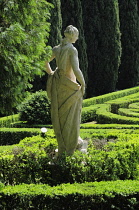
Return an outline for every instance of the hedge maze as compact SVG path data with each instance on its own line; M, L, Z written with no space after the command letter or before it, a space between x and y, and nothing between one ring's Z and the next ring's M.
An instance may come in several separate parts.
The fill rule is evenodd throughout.
M99 209L138 209L139 207L139 115L139 87L136 87L83 100L82 119L80 134L83 139L88 140L88 149L86 154L77 150L72 157L65 157L58 162L53 158L54 152L57 147L57 142L51 125L36 125L32 128L25 122L19 121L19 115L4 117L0 119L0 197L0 209L4 210L19 209L51 210L56 209ZM45 136L41 136L40 127L47 127L48 131Z
M83 115L82 122L93 120L97 121L97 123L103 123L108 124L106 123L134 124L138 124L139 122L139 112L138 114L139 108L139 89L138 87L134 89L133 88L133 93L130 88L128 93L127 89L124 95L123 91L119 91L114 94L111 93L109 94L104 95L104 98L98 97L98 101L96 96L96 100L92 99L87 99L88 101L91 105L89 106L88 107L86 102L84 102L84 106L82 114Z

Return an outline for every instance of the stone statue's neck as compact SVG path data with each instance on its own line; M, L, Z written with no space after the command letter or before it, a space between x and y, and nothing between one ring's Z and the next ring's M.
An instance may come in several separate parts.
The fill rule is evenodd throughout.
M64 38L61 43L63 45L71 44L70 40L68 38Z

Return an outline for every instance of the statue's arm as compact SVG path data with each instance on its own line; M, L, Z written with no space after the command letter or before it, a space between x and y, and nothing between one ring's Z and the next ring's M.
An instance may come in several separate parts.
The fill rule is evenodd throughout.
M46 69L46 72L50 75L51 75L55 72L54 71L53 72L49 63L50 62L55 58L55 57L54 53L53 53L50 59L48 60L50 61L46 61L45 65Z
M84 94L85 90L85 81L82 73L79 67L78 53L76 49L77 48L73 48L71 51L70 56L71 65L75 75L77 79L81 86L83 94Z

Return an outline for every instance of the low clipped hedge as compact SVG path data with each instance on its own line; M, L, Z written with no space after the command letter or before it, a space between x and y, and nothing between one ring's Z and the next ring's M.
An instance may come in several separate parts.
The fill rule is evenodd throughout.
M52 124L47 125L49 124L37 124L31 125L26 122L28 121L18 121L16 122L11 124L12 127L15 128L33 128L31 127L36 128L40 128L44 127L51 128L53 127Z
M40 134L40 129L34 128L1 128L0 131L0 145L10 145L20 143L18 142L26 137L36 136L36 135Z
M135 109L139 109L139 103L131 103L129 106L129 108Z
M29 137L22 140L19 144L12 148L12 150L1 153L0 160L0 169L1 167L0 179L3 183L8 184L33 183L43 183L51 185L51 186L63 183L72 183L77 182L81 183L87 181L87 182L107 180L130 179L136 179L139 172L138 168L139 158L139 146L138 135L124 135L109 134L105 140L103 147L96 149L93 143L94 139L98 138L103 141L102 134L98 133L98 135L94 136L92 134L92 141L90 141L87 154L81 153L80 151L76 151L70 158L66 156L59 160L52 159L57 147L57 143L54 135L50 135L43 138L40 136ZM114 138L112 142L108 142L110 138ZM104 139L106 136L104 133Z
M95 209L99 210L114 209L139 209L139 181L132 181L130 180L122 181L118 181L98 182L78 184L77 183L73 184L63 184L55 187L51 187L47 185L36 185L32 184L30 185L22 184L24 185L10 186L4 187L0 192L0 208L3 209L19 209L23 209L30 210L28 209L42 210L46 209L49 210L74 209L78 210L85 209Z
M131 111L135 113L135 112L138 113L139 113L139 109L134 109L130 108Z
M92 98L86 99L83 101L83 107L87 107L91 105L100 104L102 104L108 101L120 98L126 96L130 95L131 94L138 93L139 91L139 86L138 86L136 87L135 87L124 90L114 92L102 95L103 96L97 96Z
M1 117L0 120L0 127L11 127L11 123L13 123L19 120L19 114L14 114L16 115L5 116L7 117Z
M96 129L94 130L99 129L117 129L117 132L119 132L118 129L120 130L127 129L130 131L130 130L134 130L139 129L139 125L129 124L99 124L95 123L97 124L89 123L84 123L86 124L81 124L80 128L83 129L88 129L86 128L91 129Z
M117 138L121 139L124 138L122 139L126 139L128 138L129 140L131 136L132 138L132 133L135 137L137 135L138 137L139 133L139 129L132 130L124 128L122 129L118 128L120 129L112 129L114 128L109 129L103 128L105 129L99 129L99 128L97 129L92 127L92 129L90 129L91 127L88 129L86 126L86 129L81 129L81 135L82 139L94 139L94 138L102 140L105 138L108 139L119 139Z
M96 110L102 105L91 105L93 106L84 107L82 108L81 117L81 122L84 123L88 122L93 121L96 119Z

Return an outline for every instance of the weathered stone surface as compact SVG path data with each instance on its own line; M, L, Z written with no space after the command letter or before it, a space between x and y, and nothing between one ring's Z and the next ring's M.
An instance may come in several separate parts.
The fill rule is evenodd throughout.
M82 72L79 67L78 53L76 48L73 45L78 38L78 30L71 25L66 28L65 33L64 31L65 36L61 43L53 48L53 52L50 61L55 58L56 60L57 67L55 71L52 71L49 62L46 62L46 71L49 75L47 83L47 90L48 96L51 101L51 114L52 122L55 133L58 143L58 154L59 156L65 152L68 155L72 155L77 147L79 147L78 142L79 144L82 142L79 136L80 124L80 116L81 112L83 95L85 90L85 83Z

